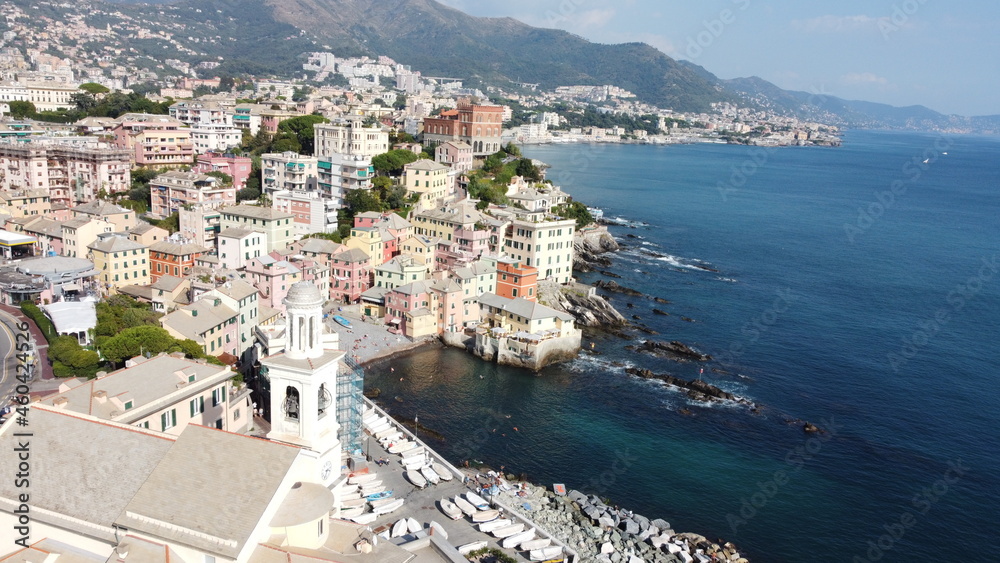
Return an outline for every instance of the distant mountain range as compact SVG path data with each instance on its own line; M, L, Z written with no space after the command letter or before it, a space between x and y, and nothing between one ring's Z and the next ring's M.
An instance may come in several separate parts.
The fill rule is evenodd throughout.
M544 88L577 84L613 84L633 92L643 101L680 112L705 112L713 102L736 102L784 114L856 128L894 128L988 132L1000 132L1000 116L969 117L947 116L921 106L899 108L883 104L845 100L820 93L787 91L757 77L722 80L698 65L676 60L643 43L608 45L594 43L564 31L532 27L514 19L474 17L431 0L189 0L168 3L174 8L161 15L162 6L139 5L133 0L113 0L119 4L129 4L154 26L156 21L166 24L180 21L189 26L184 35L212 37L235 24L242 36L239 41L228 44L198 43L198 48L210 55L226 57L224 70L267 72L288 76L299 75L302 61L294 56L304 51L327 50L346 56L361 54L384 54L429 76L458 77L473 83L538 83Z

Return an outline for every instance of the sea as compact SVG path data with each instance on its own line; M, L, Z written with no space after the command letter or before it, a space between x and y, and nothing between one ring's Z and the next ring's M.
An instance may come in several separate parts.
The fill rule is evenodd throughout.
M675 529L733 542L752 562L1000 561L1000 263L1000 138L890 132L846 131L843 146L763 148L713 144L656 146L571 144L524 147L525 155L549 163L548 177L570 194L622 224L609 228L623 246L603 273L579 273L581 283L611 279L645 296L608 295L614 307L653 334L630 328L624 336L587 332L580 358L535 372L489 364L457 349L424 348L368 367L365 387L381 389L380 401L391 413L417 419L423 436L452 462L484 463L547 485L562 483L652 518L665 518ZM626 374L628 365L705 381L752 401L757 408L736 404L703 404L668 386ZM710 362L679 362L625 349L645 339L678 340L714 357ZM805 421L822 431L805 433Z

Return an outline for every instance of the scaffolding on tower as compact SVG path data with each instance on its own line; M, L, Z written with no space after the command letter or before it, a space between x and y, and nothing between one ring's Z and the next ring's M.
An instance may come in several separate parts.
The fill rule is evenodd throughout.
M343 447L345 452L359 452L362 448L362 421L364 405L363 393L364 379L364 372L362 367L355 361L346 355L342 360L343 364L337 374L337 414L339 425L338 437Z

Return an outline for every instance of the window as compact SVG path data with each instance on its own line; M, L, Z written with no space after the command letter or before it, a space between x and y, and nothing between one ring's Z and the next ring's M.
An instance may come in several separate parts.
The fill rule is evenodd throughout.
M221 387L214 390L212 396L213 402L213 406L217 406L226 400L226 391L225 387Z
M176 426L176 409L172 409L168 412L161 413L161 427L162 431L165 431Z
M189 402L190 410L190 416L193 417L204 412L204 397L197 397L193 399Z
M129 400L124 403L124 409L127 410L131 409L133 406L133 401Z
M233 419L235 420L239 420L240 416L240 409L236 408L238 409L234 409L233 415Z

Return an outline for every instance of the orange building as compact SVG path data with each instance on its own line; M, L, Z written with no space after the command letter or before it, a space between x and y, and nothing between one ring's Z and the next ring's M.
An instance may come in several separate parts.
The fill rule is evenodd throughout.
M503 106L483 106L460 102L457 109L444 111L437 117L428 117L424 119L423 138L426 144L434 146L450 141L462 141L469 144L473 149L473 155L479 157L490 155L500 150L502 146L501 136L504 110Z
M169 240L155 243L149 247L149 252L151 271L151 280L154 284L161 276L168 275L179 277L184 277L194 265L195 259L209 251L205 247L187 242L173 242Z
M538 268L523 265L516 261L508 259L500 259L497 263L497 272L496 295L512 299L519 297L529 301L537 302L537 286Z

